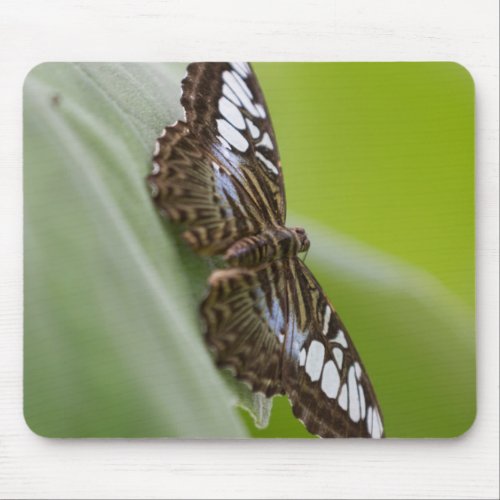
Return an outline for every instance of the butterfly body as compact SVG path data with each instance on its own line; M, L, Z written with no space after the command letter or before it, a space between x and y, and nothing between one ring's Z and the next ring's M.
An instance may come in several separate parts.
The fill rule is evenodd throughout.
M208 290L200 309L205 329L205 338L218 366L230 369L237 378L247 383L252 390L270 397L285 393L291 402L294 415L301 420L309 431L322 437L384 437L381 411L366 371L342 321L311 272L296 255L308 249L310 244L304 228L286 228L286 209L284 185L278 149L267 107L256 77L247 63L196 63L189 65L186 78L182 82L185 119L165 129L158 141L153 160L153 172L148 178L155 204L162 215L184 226L183 238L194 251L201 255L222 255L226 267L213 272L209 279Z
M266 229L260 233L253 236L246 237L234 243L225 253L224 259L230 267L255 267L264 263L283 258L294 256L309 249L310 243L303 228L296 228L276 227Z

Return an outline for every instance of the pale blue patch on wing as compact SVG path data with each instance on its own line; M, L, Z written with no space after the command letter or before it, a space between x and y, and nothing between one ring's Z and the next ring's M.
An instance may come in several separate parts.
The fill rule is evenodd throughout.
M284 333L285 321L282 309L280 303L279 298L275 296L273 299L272 308L269 312L269 323L273 332L277 336L280 343L284 342Z
M295 313L290 312L288 319L288 326L286 335L287 339L286 348L292 358L296 361L300 361L300 353L305 341L309 334L307 332L303 332L299 327Z
M232 216L233 215L231 207L228 201L228 197L236 203L240 203L240 199L238 195L234 185L231 181L230 177L225 171L222 167L215 162L212 162L212 166L213 168L215 181L216 191L224 202L224 207L229 215Z

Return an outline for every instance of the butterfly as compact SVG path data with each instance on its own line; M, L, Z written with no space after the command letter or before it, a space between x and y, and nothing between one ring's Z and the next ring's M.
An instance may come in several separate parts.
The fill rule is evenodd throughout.
M283 175L277 143L266 103L254 71L248 63L194 63L189 65L182 86L181 102L186 118L164 129L156 144L152 172L148 179L154 202L161 215L184 226L183 239L199 255L222 256L226 267L213 271L209 278L208 291L201 305L201 315L205 328L204 337L219 367L229 368L237 378L247 383L254 392L261 392L266 396L287 395L294 414L312 434L322 437L384 437L382 413L366 371L342 321L309 269L297 256L311 245L303 228L286 228L286 205Z

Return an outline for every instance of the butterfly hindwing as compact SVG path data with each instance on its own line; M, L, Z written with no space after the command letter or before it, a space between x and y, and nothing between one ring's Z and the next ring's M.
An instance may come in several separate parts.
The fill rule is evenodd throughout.
M301 420L311 433L326 437L383 437L382 414L369 378L345 327L321 288L307 267L298 258L289 260L293 280L288 284L290 301L302 303L302 307L292 304L289 308L286 348L282 370L283 386L291 402L295 416ZM300 311L308 311L302 318Z
M205 324L205 338L208 345L214 353L217 364L222 367L229 368L237 378L248 383L253 391L264 393L268 397L283 392L280 378L283 346L286 325L284 320L282 296L279 292L279 282L274 280L282 263L276 262L263 267L259 270L236 268L215 271L210 277L208 294L200 307Z
M218 365L232 369L237 377L248 382L252 389L270 396L286 392L291 402L294 413L311 433L326 437L382 437L383 431L381 412L369 379L344 325L307 267L297 258L274 261L254 269L235 268L217 271L211 276L209 293L202 305L202 314L205 320L207 342L214 352Z
M183 81L182 101L187 119L167 128L158 140L154 159L154 170L148 179L157 206L162 213L173 221L187 224L185 239L199 253L210 255L221 253L232 243L243 237L257 233L265 227L283 223L285 216L285 202L282 175L278 151L264 98L251 67L245 63L195 63L188 66L187 75Z
M257 209L245 189L222 169L217 161L204 151L185 123L177 122L174 126L168 127L158 141L158 151L154 157L154 169L148 180L152 190L152 196L160 213L174 222L184 224L187 228L183 236L193 249L202 254L212 255L220 253L240 237L255 233L261 224Z

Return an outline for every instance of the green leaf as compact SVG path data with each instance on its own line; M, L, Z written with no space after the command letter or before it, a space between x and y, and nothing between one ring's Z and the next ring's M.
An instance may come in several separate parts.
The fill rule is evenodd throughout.
M111 436L240 437L247 434L234 408L235 399L222 380L201 340L197 313L198 304L209 268L177 241L174 232L161 221L153 207L145 182L156 138L167 124L182 116L178 96L184 65L146 64L44 64L35 68L26 79L24 99L25 153L25 414L28 424L37 433L50 436Z

